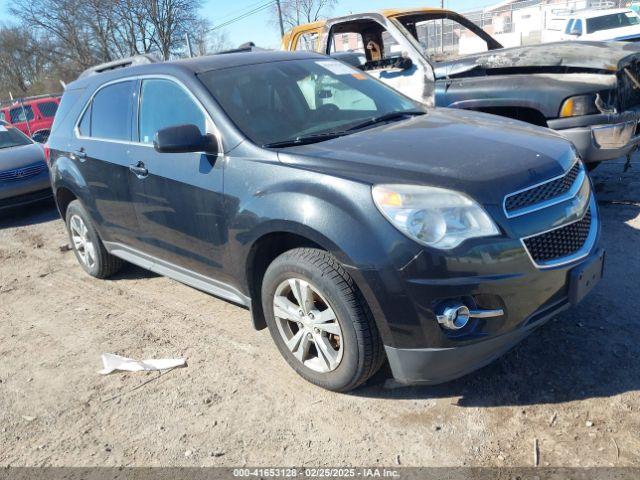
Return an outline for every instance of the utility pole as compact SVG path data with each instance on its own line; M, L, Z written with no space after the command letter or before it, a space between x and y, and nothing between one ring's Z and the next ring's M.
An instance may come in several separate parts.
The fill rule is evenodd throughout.
M185 33L185 39L189 58L192 58L193 56L192 48L190 38L189 33Z
M443 45L444 37L444 31L443 33L444 27L444 19L441 19L440 32L440 41L441 53L444 53L444 43ZM441 9L444 9L444 0L441 0Z
M284 29L282 11L280 0L276 0L277 9L278 13L279 23L281 33L281 37L284 37Z

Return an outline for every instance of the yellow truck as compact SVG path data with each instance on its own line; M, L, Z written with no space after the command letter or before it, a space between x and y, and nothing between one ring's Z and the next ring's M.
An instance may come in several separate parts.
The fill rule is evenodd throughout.
M506 48L487 32L465 17L453 11L434 8L393 9L355 14L298 26L283 36L282 48L286 50L309 50L329 55L357 67L408 96L429 106L439 106L473 110L500 115L553 129L572 141L591 169L601 161L630 154L640 142L640 94L636 86L640 84L640 44L613 42L559 42ZM332 103L328 93L324 91L318 101Z

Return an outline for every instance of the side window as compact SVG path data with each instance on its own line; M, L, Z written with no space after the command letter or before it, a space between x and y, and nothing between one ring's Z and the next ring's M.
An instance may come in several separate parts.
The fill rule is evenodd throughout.
M43 117L48 118L54 117L56 113L58 106L56 102L51 101L49 102L43 102L38 104L38 108Z
M364 54L365 52L362 36L360 33L349 32L347 33L339 33L331 34L331 38L329 44L329 55L338 52L355 52Z
M583 32L582 27L582 20L580 19L576 19L574 24L573 27L581 36Z
M29 105L24 105L24 109L22 106L14 108L10 110L10 123L17 123L21 122L30 121L34 119L34 115L32 107Z
M575 21L575 19L569 19L566 26L565 30L565 34L570 34L572 27Z
M436 19L417 22L415 25L418 36L418 40L424 49L426 54L437 62L464 55L488 51L488 46L486 41L471 30L457 22L446 18Z
M297 51L316 51L317 47L318 37L318 32L307 32L299 35L296 42L295 49Z
M82 118L78 126L79 132L81 136L91 137L91 110L93 106L89 105Z
M184 124L193 124L199 127L202 134L207 133L207 125L206 116L190 95L180 86L170 80L160 79L149 79L142 82L138 131L140 143L152 143L156 132L163 128Z
M98 91L94 97L91 105L81 120L80 129L82 134L97 138L126 141L130 140L133 91L134 81L123 81L105 87Z

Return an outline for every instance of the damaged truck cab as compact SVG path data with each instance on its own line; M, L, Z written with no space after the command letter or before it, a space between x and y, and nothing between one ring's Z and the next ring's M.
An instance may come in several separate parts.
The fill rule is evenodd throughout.
M589 167L594 168L601 161L618 158L632 152L640 142L638 123L640 116L640 46L632 43L600 42L561 42L506 48L496 39L468 19L454 12L442 9L427 8L407 10L386 10L376 13L361 13L300 26L284 35L282 47L286 50L309 50L324 53L358 67L413 99L430 106L458 108L495 114L550 128L572 141ZM317 92L321 102L331 103L331 98L321 92ZM514 41L503 33L504 41Z

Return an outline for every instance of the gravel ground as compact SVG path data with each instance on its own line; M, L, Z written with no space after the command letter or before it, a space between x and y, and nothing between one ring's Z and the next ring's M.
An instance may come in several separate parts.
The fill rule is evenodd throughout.
M267 332L252 330L248 312L178 283L131 266L109 281L94 280L82 272L72 253L59 249L67 243L63 225L50 205L14 211L0 218L0 466L154 466L267 465L290 466L532 466L534 443L538 443L540 466L640 466L640 317L635 304L640 278L640 161L635 161L632 170L622 174L622 162L609 163L594 172L603 218L603 243L608 251L605 279L583 303L557 317L500 360L465 378L437 387L392 388L386 368L355 393L344 395L327 392L302 381L281 359ZM112 352L136 358L187 356L189 367L164 373L120 373L98 376L102 352Z

